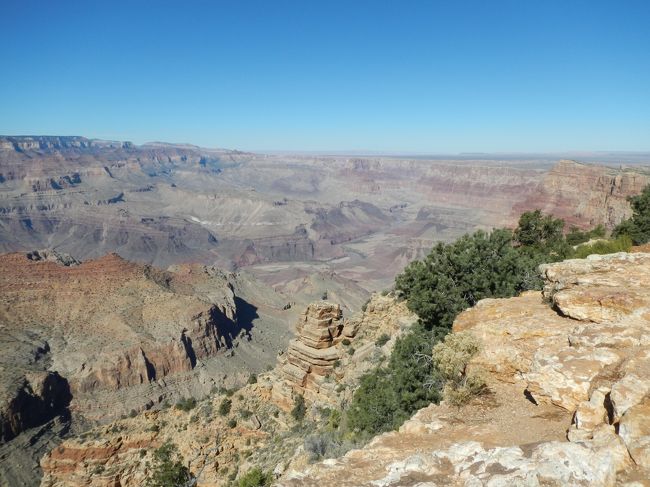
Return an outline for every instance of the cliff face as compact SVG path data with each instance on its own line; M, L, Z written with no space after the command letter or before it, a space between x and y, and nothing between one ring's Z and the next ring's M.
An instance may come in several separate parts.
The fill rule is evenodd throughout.
M82 435L70 438L40 460L44 475L41 485L49 487L80 485L133 487L142 485L147 473L146 462L151 459L152 451L170 438L176 444L193 473L200 475L199 486L230 486L229 476L247 471L256 466L281 473L287 464L304 465L307 460L302 448L304 438L309 432L297 427L289 412L293 405L293 394L303 394L307 404L307 417L320 424L323 420L317 407L340 407L342 402L348 400L361 375L389 354L396 338L415 321L414 315L407 310L404 302L398 303L393 297L374 295L363 314L344 319L337 304L322 301L310 304L298 320L296 336L274 370L258 376L256 383L247 385L234 392L216 391L189 412L170 409L152 411L87 431ZM230 412L222 414L219 407L226 399L232 401ZM379 346L375 342L384 332L391 335L391 339ZM320 351L340 358L324 360ZM288 366L297 368L296 374L286 372ZM342 345L346 336L351 345Z
M148 408L173 392L160 387L167 378L185 374L186 387L191 388L196 379L188 376L199 360L213 356L232 341L232 332L236 333L234 294L224 274L193 279L193 284L211 279L211 299L201 299L183 276L127 262L115 255L82 263L50 251L0 255L0 320L1 324L0 437L2 443L10 442L24 431L43 425L56 417L104 421L130 411Z
M650 174L632 170L617 170L601 166L581 164L574 161L562 160L543 176L541 184L513 207L513 219L524 211L538 208L565 220L568 226L576 226L583 229L588 229L602 223L606 228L611 229L632 214L627 198L639 194L650 181Z
M443 404L422 409L397 432L380 435L363 449L351 451L342 458L290 473L280 486L517 485L589 486L644 485L650 477L650 332L649 254L614 254L541 266L546 282L544 293L530 292L516 298L483 300L457 318L453 331L468 331L481 340L482 349L469 366L483 369L491 392L458 409Z
M114 254L86 262L49 250L0 255L0 456L4 460L0 473L0 485L34 485L39 479L38 459L60 442L62 433L80 433L93 425L112 421L117 417L155 408L183 397L204 397L214 388L243 382L251 371L258 371L274 361L278 349L285 347L289 337L286 322L296 315L295 311L282 309L288 299L249 277L227 273L213 267L197 265L178 265L166 271L129 262Z

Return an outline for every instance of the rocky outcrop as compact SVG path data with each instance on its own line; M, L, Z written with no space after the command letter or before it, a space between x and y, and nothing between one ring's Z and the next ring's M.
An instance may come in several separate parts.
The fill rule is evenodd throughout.
M292 486L503 485L558 485L585 486L646 485L634 482L650 478L650 427L650 384L648 380L650 369L650 254L629 254L621 253L541 266L546 285L543 293L529 292L512 299L486 299L457 317L453 331L467 331L479 338L483 346L469 366L483 370L491 392L458 409L443 404L422 409L397 432L380 435L362 450L354 450L342 457L289 475L280 485Z
M115 405L110 409L95 410L93 403L95 394L151 384L168 376L192 370L198 360L214 355L233 339L235 312L234 295L225 278L217 278L214 287L220 287L221 297L213 292L211 301L183 292L183 285L175 275L127 262L115 255L79 264L75 259L49 251L0 255L0 316L7 339L3 350L12 360L2 362L7 371L2 384L3 417L20 418L22 409L17 404L30 405L32 424L37 418L50 419L44 414L37 414L39 401L58 411L62 402L47 395L60 382L65 383L74 399L71 406L76 412L101 419L125 412L125 408L142 408L152 398L142 397ZM3 429L18 434L23 427L35 426L12 418Z
M152 450L169 438L176 444L193 473L200 476L198 485L206 487L231 485L230 478L256 467L281 474L287 465L305 464L306 458L302 446L306 430L297 426L289 412L293 392L304 394L307 404L307 421L322 425L324 420L317 406L341 407L342 402L348 401L362 375L389 354L396 338L413 324L416 317L406 309L406 302L397 302L393 296L383 296L375 294L368 303L365 312L344 321L338 304L322 301L311 304L298 320L296 338L273 371L257 376L257 382L233 391L217 390L209 397L199 402L191 412L183 412L173 408L145 412L135 417L123 419L70 438L43 457L41 464L44 474L41 487L60 487L74 485L114 486L133 487L142 485L147 473L146 462L151 458ZM338 365L316 363L321 359L319 352L336 353L341 359ZM284 368L291 363L310 368L297 378L286 374ZM232 401L230 411L224 415L219 409L225 399ZM314 388L330 382L338 387ZM389 335L388 340L376 341L383 334ZM342 344L346 338L351 342L347 345Z
M257 372L274 362L278 349L285 347L289 337L284 321L296 312L281 309L288 299L247 276L237 275L201 265L178 265L167 271L129 262L114 254L95 260L80 262L67 255L47 250L0 255L0 459L11 467L0 469L0 485L34 485L39 479L38 459L63 440L59 436L67 432L77 434L95 425L111 421L118 417L156 408L182 397L202 398L218 387L243 383L251 372ZM246 300L256 298L257 307Z
M293 402L292 395L297 394L306 396L313 401L320 397L325 398L333 396L335 384L327 380L342 357L342 351L340 347L336 347L343 337L344 327L341 310L339 305L326 302L317 302L309 305L307 309L300 318L296 326L296 338L291 341L286 352L280 356L280 367L283 380L279 382L275 389L276 402L287 409ZM351 330L345 330L352 337L355 333Z
M275 403L287 411L293 407L295 397L300 394L310 404L339 407L349 399L361 375L385 356L389 355L396 338L416 321L416 316L407 310L405 303L398 303L393 296L382 296L375 293L366 305L366 312L344 320L339 305L324 301L310 304L299 319L296 328L296 338L291 341L286 351L278 356L277 379L274 384L272 397ZM379 347L375 341L383 334L386 338Z

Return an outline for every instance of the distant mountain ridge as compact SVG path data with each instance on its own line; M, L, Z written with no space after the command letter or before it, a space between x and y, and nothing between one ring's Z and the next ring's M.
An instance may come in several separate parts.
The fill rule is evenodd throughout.
M395 274L411 259L423 256L437 240L448 241L473 230L514 225L520 213L537 207L566 219L569 226L592 227L601 223L611 228L630 213L626 198L638 192L648 180L647 170L640 166L626 169L562 162L551 168L547 159L430 159L373 156L271 155L157 142L140 145L72 136L0 136L0 251L28 251L35 248L51 248L89 260L114 251L126 259L162 266L184 262L199 262L231 269L246 267L258 269L272 285L288 286L289 274L263 266L303 264L305 278L326 268L341 277L373 291L390 285Z

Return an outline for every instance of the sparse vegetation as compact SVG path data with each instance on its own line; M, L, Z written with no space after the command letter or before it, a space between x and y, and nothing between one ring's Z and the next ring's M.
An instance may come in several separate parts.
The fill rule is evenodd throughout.
M480 347L478 340L472 335L468 333L456 333L447 335L443 341L439 342L433 347L432 358L435 369L435 379L444 381L443 396L444 400L452 405L459 406L466 403L472 398L485 390L486 384L480 373L475 370L468 371L467 367L472 357L479 351Z
M397 339L387 367L379 367L362 377L359 387L355 393L347 414L348 426L355 434L374 434L395 429L413 414L416 410L440 399L439 391L433 385L431 378L434 374L430 354L434 343L445 330L438 329L428 330L423 326L415 325L410 333Z
M387 343L390 339L390 336L387 334L385 333L376 339L375 344L377 347L381 347Z
M566 241L568 245L573 246L581 244L586 242L594 238L604 238L606 233L604 226L602 224L589 231L584 232L579 230L577 227L572 227L570 231L566 236Z
M294 401L294 406L291 412L291 416L297 421L299 422L303 420L306 414L306 406L304 398L302 395L297 395Z
M232 407L232 401L228 398L224 398L221 402L219 406L218 411L221 416L225 416L229 414Z
M271 472L266 472L262 471L259 467L255 467L244 475L238 480L238 487L263 487L270 486L273 481L273 476Z
M257 383L257 375L251 373L248 378L247 383L249 384L253 384Z
M352 445L347 442L343 441L337 436L331 433L326 433L324 434L316 434L308 436L304 441L304 446L305 450L309 455L309 461L314 462L326 458L334 458L343 455Z
M174 487L184 485L192 479L189 469L184 465L175 445L171 442L167 442L153 452L152 464L147 463L150 470L149 476L145 482L145 487Z
M197 402L195 398L191 397L189 398L182 398L175 404L175 408L179 410L181 410L187 412L195 408L197 404Z
M632 239L627 235L622 235L612 240L600 240L590 244L584 244L577 247L573 254L573 257L578 258L583 258L593 254L607 254L619 252L628 252L632 246Z

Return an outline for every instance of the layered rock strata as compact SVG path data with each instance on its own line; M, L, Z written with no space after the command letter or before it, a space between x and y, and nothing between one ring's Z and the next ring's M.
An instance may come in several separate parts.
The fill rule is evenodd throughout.
M643 170L627 169L617 169L594 165L583 164L569 160L562 160L545 174L537 188L529 193L522 201L516 203L513 208L513 219L517 218L523 211L538 209L565 220L568 228L572 226L589 229L601 224L610 229L632 214L627 198L639 194L650 181L650 175Z
M41 487L59 487L76 485L140 487L148 473L146 463L152 458L153 450L169 439L174 442L193 473L199 476L198 486L207 487L232 485L229 477L246 472L255 467L281 474L290 465L304 465L308 460L302 448L306 431L297 427L289 411L293 404L293 388L307 399L307 424L322 424L323 419L313 405L330 406L349 400L361 376L389 354L397 337L411 326L416 318L406 308L406 303L397 301L391 296L377 295L368 302L365 312L344 322L338 305L322 301L310 305L297 322L299 334L295 341L309 346L308 356L292 354L292 361L312 368L312 355L321 351L336 352L341 358L337 368L329 364L317 370L339 387L323 388L314 393L313 385L322 375L303 371L298 378L284 373L284 367L289 364L286 351L274 370L257 376L257 381L234 392L221 390L199 402L193 410L185 412L172 408L147 412L87 431L83 435L70 438L43 457L41 463L44 473ZM219 412L220 406L226 399L232 401L230 411L225 415ZM377 339L384 334L390 338L377 343ZM347 337L351 344L342 344Z
M479 338L483 347L469 366L482 369L487 379L490 391L459 410L444 404L423 409L397 431L379 436L362 450L353 450L341 458L291 473L279 484L287 486L444 486L504 485L603 486L643 486L650 477L650 290L650 254L629 254L621 253L541 266L546 284L543 293L529 292L512 299L485 299L458 317L454 324L454 332L467 331Z
M38 419L49 420L48 413L38 414L37 402L56 405L53 409L61 409L64 399L57 399L59 395L75 397L70 406L76 412L98 420L125 413L116 405L108 409L96 400L102 396L133 387L147 386L168 376L192 370L198 360L211 356L227 345L228 333L234 331L235 306L233 293L224 278L220 283L221 293L210 302L183 291L183 284L177 275L130 263L113 254L97 260L81 263L48 251L0 255L0 318L3 334L3 378L1 391L3 435L5 439L20 433L22 426L38 425ZM142 408L151 397L145 397L122 407ZM30 424L21 418L31 414Z
M289 408L293 401L293 394L302 395L313 401L318 399L323 400L334 395L335 381L328 380L335 367L342 357L343 350L336 346L345 336L354 337L354 330L350 327L345 328L340 306L327 302L311 303L300 317L296 327L296 338L290 342L287 351L279 358L282 380L274 389L276 401L285 408Z

